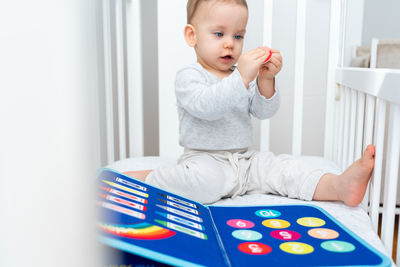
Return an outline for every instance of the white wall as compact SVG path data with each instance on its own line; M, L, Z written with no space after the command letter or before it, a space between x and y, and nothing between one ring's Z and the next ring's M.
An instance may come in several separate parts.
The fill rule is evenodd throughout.
M373 1L365 1L364 14L364 27L362 33L362 44L367 46L371 45L372 38L396 39L400 39L400 0Z
M143 92L143 100L146 105L143 105L144 121L146 122L144 125L144 155L151 156L158 155L159 151L159 125L158 121L159 117L158 96L158 48L157 17L156 13L157 7L157 0L148 0L144 1L141 1L142 23L142 34L143 38L142 42L143 56L143 74L144 72L143 81L143 86L145 89Z

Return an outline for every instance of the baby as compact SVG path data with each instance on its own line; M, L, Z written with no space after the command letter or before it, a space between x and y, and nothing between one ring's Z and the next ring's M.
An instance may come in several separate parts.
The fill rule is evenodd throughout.
M339 200L350 206L357 206L362 200L374 166L375 147L369 144L362 157L341 174L337 175L315 166L310 166L297 158L289 155L275 155L270 152L261 152L249 150L252 140L252 131L251 116L261 119L272 117L279 107L279 94L276 90L274 78L282 68L282 58L278 50L261 47L250 50L242 54L243 40L245 35L248 16L248 8L245 0L189 0L187 4L187 24L184 30L185 40L195 51L198 61L178 71L175 84L179 118L180 144L185 150L176 165L152 170L129 172L127 174L153 185L206 204L215 202L222 198L239 196L249 192L277 194L304 200ZM265 63L271 51L272 57Z

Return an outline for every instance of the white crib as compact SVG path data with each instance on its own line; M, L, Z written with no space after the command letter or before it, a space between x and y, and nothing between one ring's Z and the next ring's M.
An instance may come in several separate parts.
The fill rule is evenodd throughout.
M346 1L331 1L330 12L331 19L329 37L330 43L327 71L324 158L333 161L343 169L360 156L367 144L376 144L375 167L369 190L362 204L363 209L368 212L374 231L378 234L378 227L387 254L399 260L398 239L399 229L395 229L395 216L400 213L396 206L397 182L399 175L400 131L400 70L371 68L367 69L343 67L343 50ZM126 158L140 159L145 155L144 138L145 117L143 99L144 90L142 76L144 70L141 64L142 56L141 11L141 0L103 0L104 76L104 97L102 104L105 108L102 112L104 122L102 126L103 136L101 147L104 165L110 164L116 161L123 162ZM176 112L173 82L176 70L182 66L195 60L193 52L184 42L182 30L185 23L185 1L158 1L158 64L159 154L160 158L150 158L156 161L175 158L183 151L178 145L178 122ZM298 0L296 8L297 15L296 28L296 50L294 64L294 83L295 93L293 113L293 121L292 154L301 155L302 146L304 66L305 42L306 31L305 22L307 1ZM272 0L264 0L264 44L272 44L273 7L276 3ZM270 125L267 120L258 127L259 149L268 151ZM392 242L396 236L397 243ZM382 214L381 223L378 217ZM391 253L397 250L397 255Z

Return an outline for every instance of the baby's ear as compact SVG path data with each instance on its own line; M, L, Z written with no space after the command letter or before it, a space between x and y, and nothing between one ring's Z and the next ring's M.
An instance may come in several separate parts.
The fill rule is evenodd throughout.
M186 41L189 46L194 47L196 44L196 38L195 29L193 25L189 24L187 24L184 29L184 36Z

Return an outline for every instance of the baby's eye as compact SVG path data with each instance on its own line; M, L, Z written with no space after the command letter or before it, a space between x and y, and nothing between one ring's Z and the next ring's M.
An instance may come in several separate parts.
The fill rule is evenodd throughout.
M215 32L214 34L218 37L222 37L223 35L223 33L219 32Z
M244 37L241 35L235 35L234 38L238 40L242 39Z

